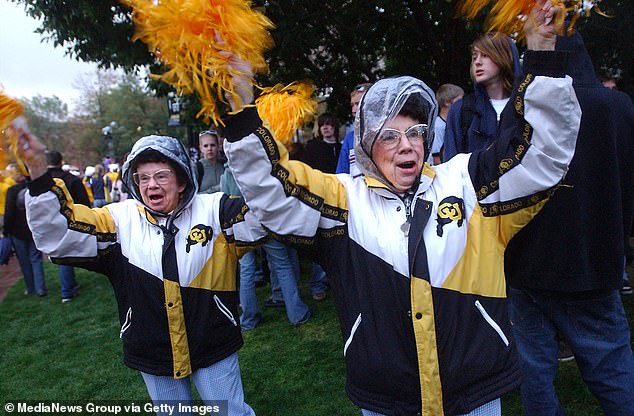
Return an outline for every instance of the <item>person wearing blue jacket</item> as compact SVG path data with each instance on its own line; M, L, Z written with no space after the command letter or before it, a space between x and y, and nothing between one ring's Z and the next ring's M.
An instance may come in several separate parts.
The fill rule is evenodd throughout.
M505 272L510 288L510 315L523 373L521 392L524 413L528 415L560 415L564 413L555 391L554 382L558 364L558 347L556 333L560 334L572 350L584 381L599 401L606 415L634 415L634 361L630 341L630 331L619 292L622 285L624 251L632 220L634 157L634 107L626 94L603 87L596 77L590 57L578 32L569 38L557 37L556 50L571 52L566 71L573 79L573 86L582 110L582 115L576 150L563 183L538 215L510 241L505 253Z
M518 51L513 41L506 35L492 32L484 34L474 41L471 47L471 77L474 82L474 92L452 105L448 115L445 136L443 161L449 160L458 153L468 153L485 149L496 139L501 114L509 99L514 82L521 74Z

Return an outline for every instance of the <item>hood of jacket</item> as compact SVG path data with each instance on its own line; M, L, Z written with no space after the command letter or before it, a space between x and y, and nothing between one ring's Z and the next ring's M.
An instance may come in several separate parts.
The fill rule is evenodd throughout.
M124 164L122 170L122 179L128 188L131 196L145 207L149 211L155 214L160 214L149 208L143 201L138 186L134 183L132 166L141 153L148 150L155 150L176 164L186 173L187 179L187 183L181 200L178 207L174 211L171 217L176 218L184 208L190 204L198 189L197 181L195 175L195 167L182 143L176 138L165 136L150 135L141 138L134 144L128 158Z
M597 86L601 84L595 74L594 68L589 54L586 49L581 35L576 30L572 35L565 37L561 36L557 36L556 46L556 50L561 51L569 51L568 65L565 72L573 78L573 86Z
M355 120L354 147L356 162L365 176L379 181L393 191L398 193L394 187L379 170L372 157L371 150L374 143L387 121L396 117L409 97L416 94L420 96L426 105L427 120L420 120L428 125L428 138L425 143L425 158L428 153L434 138L434 124L438 110L434 92L423 82L415 78L407 76L382 79L372 85L364 95L360 103Z

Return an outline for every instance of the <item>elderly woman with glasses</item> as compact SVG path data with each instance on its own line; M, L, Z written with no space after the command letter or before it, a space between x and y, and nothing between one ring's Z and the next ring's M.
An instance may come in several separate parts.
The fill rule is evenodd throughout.
M574 152L581 113L569 78L563 74L565 55L553 50L557 31L549 4L526 24L533 25L527 35L529 48L524 59L525 75L513 94L514 114L503 120L498 141L481 152L456 156L450 162L434 167L423 164L432 142L437 105L433 92L420 80L406 76L377 81L363 96L355 120L355 158L365 176L325 174L288 158L285 149L275 141L251 105L225 119L225 150L236 180L251 210L276 237L306 250L329 274L340 323L347 374L346 394L367 415L501 415L500 397L520 385L520 369L508 318L503 262L504 249L510 238L534 217L561 181ZM234 81L244 103L252 102L249 80L237 76ZM234 55L231 64L246 75L248 65Z
M219 139L217 131L212 130L206 130L199 133L199 148L202 159L196 163L196 168L199 184L199 193L211 193L220 191L220 179L224 171L224 161L221 156Z
M74 265L105 274L112 284L117 301L125 365L141 372L154 404L192 403L191 380L206 404L225 407L224 414L247 416L255 413L244 401L237 353L243 342L237 317L239 299L236 284L236 261L240 251L265 237L265 233L241 198L230 198L221 193L198 195L193 167L182 144L176 138L156 136L145 137L136 142L122 170L122 178L129 190L131 199L94 209L74 203L63 183L47 174L44 147L38 139L27 132L20 130L19 153L28 166L32 178L27 199L27 213L36 245L56 263Z

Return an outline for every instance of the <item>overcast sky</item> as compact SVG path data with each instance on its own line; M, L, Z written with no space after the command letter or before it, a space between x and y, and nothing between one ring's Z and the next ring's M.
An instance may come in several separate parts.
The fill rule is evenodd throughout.
M17 98L26 97L30 98L38 94L45 96L56 95L72 107L73 102L79 97L79 91L72 87L73 81L83 75L94 74L97 64L80 62L64 55L64 49L53 47L52 43L46 42L41 43L41 37L33 31L39 26L39 22L27 16L22 5L10 2L6 0L0 0L0 83L4 88L5 94Z

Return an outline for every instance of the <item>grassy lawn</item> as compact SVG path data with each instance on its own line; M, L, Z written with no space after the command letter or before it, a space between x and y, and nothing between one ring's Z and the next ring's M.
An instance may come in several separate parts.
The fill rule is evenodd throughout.
M76 273L81 286L81 295L69 304L61 304L57 267L49 263L45 265L49 294L47 298L25 297L23 280L18 281L0 307L0 402L24 400L95 400L147 401L148 397L141 375L123 365L115 300L110 285L105 277L78 269ZM245 345L240 352L240 362L247 401L259 415L295 416L300 415L360 415L360 411L349 402L344 391L345 376L342 355L342 343L331 297L320 303L311 301L305 286L303 292L313 313L312 321L299 328L290 327L283 309L263 309L263 323L255 331L244 333ZM598 403L586 388L573 361L561 365L556 383L561 400L570 415L601 415ZM519 396L516 391L503 399L503 415L521 415ZM634 296L624 297L630 324L634 328ZM261 306L269 293L267 286L257 290Z

